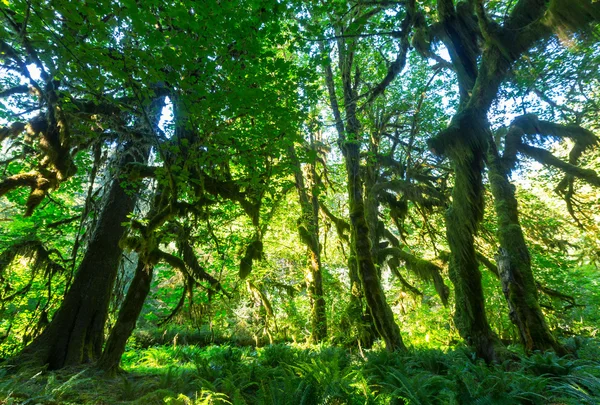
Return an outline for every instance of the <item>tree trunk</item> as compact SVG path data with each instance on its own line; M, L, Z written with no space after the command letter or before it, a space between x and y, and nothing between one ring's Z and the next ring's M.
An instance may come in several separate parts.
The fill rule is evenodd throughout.
M311 309L311 341L316 344L327 337L326 305L324 297L322 278L322 269L320 253L319 232L319 217L318 188L316 170L314 162L307 165L307 170L309 175L307 180L310 184L311 192L309 196L301 165L293 147L290 147L290 155L294 167L295 183L301 208L301 216L298 220L298 228L301 240L310 249L310 265L307 269L305 278ZM315 146L313 141L310 146Z
M360 153L359 146L356 141L348 141L343 145L348 181L349 207L351 224L352 248L357 259L358 273L362 283L367 305L378 333L385 342L387 351L406 350L399 328L394 319L394 315L386 299L371 252L371 244L369 236L369 229L365 217L365 211L362 188L362 183L360 177Z
M489 362L502 360L508 353L495 333L491 330L485 313L483 288L481 281L481 275L474 245L474 239L484 212L484 201L482 176L485 152L487 148L487 138L485 134L487 119L476 110L466 109L456 114L447 129L428 141L430 148L448 156L454 171L454 185L452 191L452 203L446 212L446 231L450 252L449 276L454 286L455 296L455 324L460 334L475 350L478 356Z
M349 303L345 313L345 326L353 328L356 328L357 335L351 338L356 338L362 348L371 348L376 337L376 332L372 317L368 309L363 312L363 303L362 298L364 295L362 288L360 277L358 273L358 263L352 247L351 252L348 258L348 265L351 293Z
M134 277L129 288L125 299L120 309L117 321L110 333L106 346L98 363L98 367L110 374L114 374L118 369L121 358L125 350L126 343L135 328L137 320L141 312L144 303L150 289L154 265L145 263L140 256L136 269Z
M531 267L530 256L518 217L518 207L514 187L509 181L507 172L502 163L494 144L490 144L488 156L489 179L494 200L498 229L497 235L501 246L496 257L503 291L508 303L511 321L517 326L521 342L527 351L538 350L554 350L560 354L566 354L565 350L555 339L549 329L538 302L537 290Z
M446 213L446 232L451 253L450 257L449 274L455 290L455 324L460 334L475 350L478 357L482 358L488 362L502 360L497 351L504 350L499 338L492 332L486 316L484 304L484 296L478 264L474 247L474 237L480 215L481 171L483 163L481 157L472 156L466 159L454 160L453 165L455 172L455 184L452 194L452 204Z
M338 47L344 104L344 109L346 114L345 121L342 119L336 95L332 69L330 63L325 64L325 79L338 134L338 143L343 155L347 172L347 181L351 230L351 255L356 256L356 263L368 309L378 333L385 342L388 351L407 350L403 343L399 328L394 319L394 315L386 300L372 255L368 226L365 217L365 209L363 193L363 185L360 173L360 148L362 144L360 130L361 125L357 117L356 101L358 97L351 76L355 43L352 39L348 44L342 37L338 41ZM325 52L325 45L321 43L321 50Z
M128 221L128 216L134 208L136 199L130 192L126 192L121 183L120 175L127 164L131 162L146 162L150 150L146 148L142 152L132 144L125 146L125 154L120 160L117 172L106 196L91 241L75 276L74 282L67 293L61 306L46 329L28 346L24 349L21 355L39 364L48 364L50 369L58 369L66 366L95 361L100 357L104 340L104 330L107 317L110 299L122 254L119 242L126 229L121 224Z

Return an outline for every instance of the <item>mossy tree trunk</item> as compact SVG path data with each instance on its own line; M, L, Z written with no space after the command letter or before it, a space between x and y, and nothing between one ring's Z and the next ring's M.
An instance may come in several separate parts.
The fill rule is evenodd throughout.
M455 296L455 313L454 318L456 326L461 336L475 349L477 356L489 362L501 360L502 345L499 339L491 329L485 312L484 295L479 268L474 246L474 239L480 222L483 216L483 187L482 183L483 155L479 148L473 148L467 141L465 144L460 143L448 151L455 174L452 196L452 204L446 213L446 232L449 246L451 251L449 267L449 275L454 286Z
M130 285L125 299L119 311L118 319L112 329L101 357L98 362L98 367L104 370L110 374L114 374L118 369L127 341L135 329L136 323L150 289L154 265L151 263L146 263L139 257L133 280Z
M352 249L356 259L357 266L367 305L378 333L384 341L388 350L406 350L402 340L398 326L394 319L394 315L386 299L375 263L371 253L371 243L369 235L369 229L365 217L365 210L362 189L362 183L359 172L360 168L360 156L358 142L347 141L343 147L347 173L350 218L351 222Z
M451 0L438 0L438 11L442 28L440 38L448 48L459 83L461 99L459 111L452 121L450 128L428 142L433 150L448 156L455 170L455 188L453 192L453 202L445 218L451 254L450 274L455 285L457 326L462 334L475 348L480 355L489 360L503 356L500 351L490 353L485 346L498 347L496 336L486 331L483 337L478 331L490 330L484 315L476 315L475 309L483 313L483 295L478 294L482 286L474 255L473 243L478 221L469 223L466 216L475 214L476 191L481 189L484 158L488 153L488 165L499 229L498 236L501 246L500 264L504 267L504 288L512 315L526 348L555 349L560 353L564 352L551 335L539 305L528 251L518 219L518 209L514 192L507 173L500 164L486 115L513 63L539 41L551 36L553 25L575 31L597 17L599 8L586 0L573 1L572 7L564 0L545 2L537 0L519 0L502 26L492 21L486 13L483 2L455 2ZM470 292L476 292L479 303L469 303Z
M130 142L126 147L104 200L100 214L89 245L75 276L73 283L59 309L48 326L21 354L22 358L33 361L38 364L47 364L52 369L94 361L100 357L104 341L105 324L107 319L109 304L122 253L119 242L126 229L122 224L128 221L128 216L134 209L136 198L132 193L125 190L121 177L126 166L132 162L146 162L150 150L146 146L140 147Z
M339 64L344 102L345 120L342 120L336 94L332 68L330 61L325 67L325 75L326 83L338 133L338 143L343 154L347 177L348 202L351 230L351 255L355 257L357 272L361 281L362 288L368 309L378 334L384 340L387 351L406 350L392 311L386 299L372 253L369 229L365 215L365 204L363 192L363 180L361 176L361 160L360 151L362 143L361 134L361 126L357 116L356 101L358 97L355 90L358 84L353 82L351 74L353 67L355 41L351 40L345 41L341 37L338 41Z
M319 214L318 191L319 186L314 160L306 165L307 178L305 179L300 162L292 146L289 152L294 165L295 183L301 207L301 216L298 220L298 228L301 240L308 248L310 252L310 264L306 271L306 283L311 309L311 342L317 343L327 338L327 327L326 306L323 289L323 281L319 237ZM315 144L311 136L311 146L314 152ZM310 193L308 192L307 181L310 185Z
M511 320L518 328L521 342L527 351L552 349L561 354L566 354L565 350L556 340L549 329L538 301L537 287L532 273L530 256L519 220L518 207L514 186L510 183L508 175L494 144L490 143L488 158L488 176L494 200L498 229L497 233L500 244L500 248L496 258L503 291L509 306Z

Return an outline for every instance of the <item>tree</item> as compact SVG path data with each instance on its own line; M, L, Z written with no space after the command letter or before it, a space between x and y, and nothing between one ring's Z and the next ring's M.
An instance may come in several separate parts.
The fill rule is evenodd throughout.
M487 156L499 228L498 235L502 250L499 259L507 273L504 278L506 294L514 321L519 328L522 341L528 349L549 349L562 350L549 331L539 306L527 249L518 220L516 201L506 172L502 169L490 129L487 113L512 65L537 42L550 36L552 28L563 24L571 28L580 28L596 17L596 6L588 2L578 2L568 17L563 14L566 4L556 0L549 6L540 2L523 0L516 3L510 15L501 26L489 17L482 2L467 2L454 5L452 1L438 1L438 10L443 30L442 38L451 56L460 87L461 105L448 128L429 141L430 147L438 153L447 155L453 164L455 175L453 203L446 216L448 239L452 251L450 272L455 288L457 309L456 322L461 334L476 350L478 355L489 361L501 358L505 355L500 343L489 327L483 306L483 295L473 239L483 215L482 174ZM479 37L485 45L480 49Z

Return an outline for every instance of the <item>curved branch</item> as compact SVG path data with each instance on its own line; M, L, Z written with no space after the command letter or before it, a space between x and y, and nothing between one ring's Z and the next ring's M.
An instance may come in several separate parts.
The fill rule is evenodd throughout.
M429 281L433 283L444 305L448 304L449 291L448 287L444 284L441 274L442 269L433 263L415 256L405 251L398 247L390 247L379 250L379 256L380 262L385 261L389 255L405 262L406 268L410 270L421 279L425 281Z
M524 144L518 145L518 150L528 156L543 164L553 166L560 169L564 172L579 178L597 187L600 187L600 177L594 170L582 168L563 161L555 156L550 152L546 150L528 145Z

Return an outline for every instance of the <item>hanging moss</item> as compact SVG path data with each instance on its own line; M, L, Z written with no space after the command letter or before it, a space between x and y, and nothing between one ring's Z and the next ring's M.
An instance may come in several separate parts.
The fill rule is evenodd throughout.
M379 251L380 259L385 260L387 257L392 256L397 259L404 261L407 269L409 270L419 278L424 281L433 283L444 305L448 305L449 289L444 283L441 274L442 269L438 266L431 262L417 257L405 251L398 247L388 247ZM387 262L391 266L396 262Z
M251 273L254 260L261 260L263 253L263 243L259 240L255 240L248 245L246 249L244 257L240 260L239 273L239 278L244 279Z
M25 216L31 216L33 212L42 201L49 190L56 187L57 180L54 172L47 172L43 174L38 172L30 172L28 173L22 173L7 178L0 182L0 197L11 191L21 187L29 187L31 191L27 200Z
M42 273L46 277L50 276L57 273L61 273L65 271L63 267L50 258L52 251L48 251L44 246L41 241L35 240L17 242L11 245L0 254L0 278L9 266L19 257L26 258L30 260L29 264L32 274Z
M553 28L558 33L560 37L568 41L571 33L585 29L590 22L600 22L600 2L596 1L582 0L551 0L546 17L546 24Z

